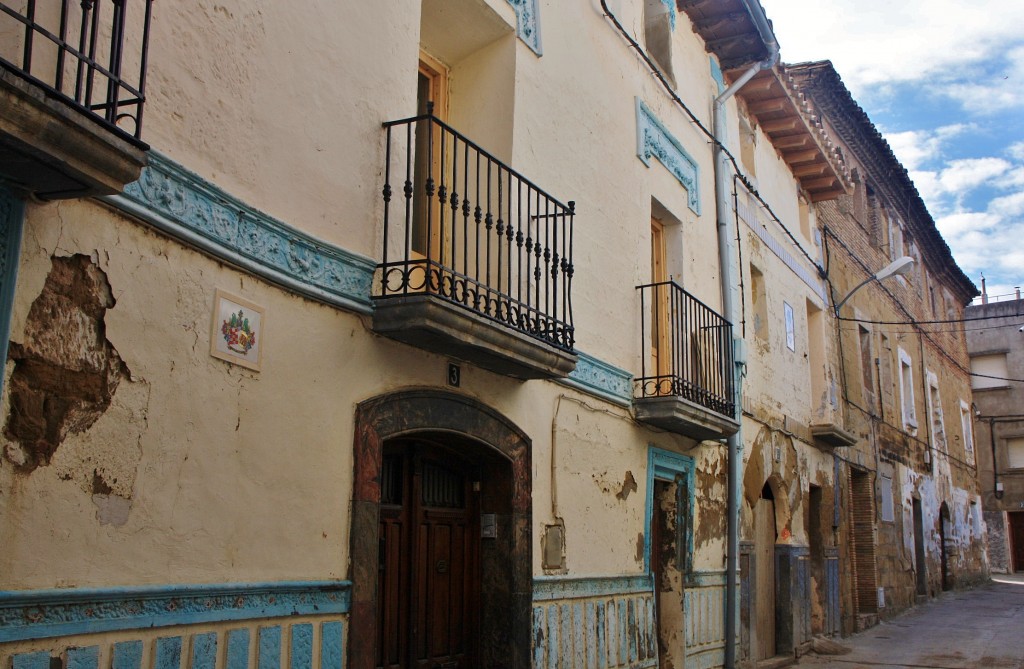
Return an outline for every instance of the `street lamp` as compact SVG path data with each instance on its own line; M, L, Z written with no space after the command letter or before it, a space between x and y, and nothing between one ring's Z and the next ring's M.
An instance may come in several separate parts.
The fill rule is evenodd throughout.
M903 256L898 258L885 267L866 279L855 287L841 300L835 305L835 311L838 318L840 309L853 294L872 281L881 281L895 275L902 275L908 273L913 267L915 259L909 256Z

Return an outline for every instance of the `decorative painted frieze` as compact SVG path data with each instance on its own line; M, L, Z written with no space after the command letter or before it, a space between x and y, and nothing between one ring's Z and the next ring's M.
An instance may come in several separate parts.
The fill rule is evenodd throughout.
M371 312L370 291L375 261L317 239L255 209L153 150L149 156L149 164L138 181L128 185L123 194L103 197L104 201L150 224L168 234L267 280L317 300L362 313Z
M538 55L542 56L542 51L538 0L507 0L514 9L517 16L517 36Z
M631 373L613 366L599 359L577 350L578 361L576 367L567 378L558 381L561 383L622 406L628 406L632 400L632 391L633 377Z
M649 167L651 158L657 158L662 164L680 183L687 191L689 208L696 214L700 215L699 180L699 167L695 160L686 152L682 145L668 130L639 97L636 100L637 134L637 154L641 161Z

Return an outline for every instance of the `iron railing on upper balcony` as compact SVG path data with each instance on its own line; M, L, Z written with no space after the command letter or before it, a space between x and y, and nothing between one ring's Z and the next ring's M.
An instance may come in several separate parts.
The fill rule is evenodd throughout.
M34 0L24 0L16 3L0 0L0 33L14 36L0 44L0 66L33 83L138 145L142 145L141 136L150 27L153 0L55 0L39 3Z
M429 112L415 117L386 123L386 165L384 171L384 248L374 297L382 299L427 293L568 352L574 348L571 292L574 202L563 204Z
M641 331L643 346L641 374L636 380L636 398L678 396L727 417L735 417L732 324L672 281L639 285L642 312Z

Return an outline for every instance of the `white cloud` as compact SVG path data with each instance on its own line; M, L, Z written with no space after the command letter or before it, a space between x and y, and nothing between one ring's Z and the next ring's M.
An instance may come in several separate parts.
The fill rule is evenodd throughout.
M1024 165L1013 169L994 181L994 185L1000 188L1009 189L1024 187ZM1020 162L1024 162L1024 157L1022 157Z
M1014 194L993 199L989 204L988 211L1003 217L1012 217L1024 215L1024 191L1014 193Z
M985 230L994 228L1001 220L998 216L992 214L979 212L962 212L940 217L936 222L937 227L944 237L950 238L971 232Z
M1007 149L1006 154L1010 157L1020 161L1024 162L1024 141L1019 141L1010 145Z
M1000 158L987 157L955 160L949 162L947 167L941 170L938 181L947 192L961 195L970 190L976 188L1005 173L1012 167L1010 163Z
M1010 54L1021 41L1020 25L1024 24L1024 3L1001 0L975 0L968 4L958 0L865 0L855 3L844 0L819 0L810 11L807 4L783 0L761 0L782 46L782 57L788 62L823 59L830 59L856 94L868 86L941 76L969 64L991 62L1004 54Z

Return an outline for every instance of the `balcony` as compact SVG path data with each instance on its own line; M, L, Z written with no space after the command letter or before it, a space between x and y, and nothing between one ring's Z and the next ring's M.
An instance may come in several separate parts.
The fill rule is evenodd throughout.
M140 140L152 0L87 0L38 3L34 0L0 2L0 180L28 195L44 199L76 198L117 193L138 177L146 163L147 145Z
M641 373L636 380L634 411L636 420L698 440L726 438L739 429L734 398L732 327L730 323L672 281L639 286L642 315L641 334L643 346Z
M576 366L571 296L574 203L563 204L430 113L384 124L386 139L383 252L375 277L373 331L417 347L467 361L495 372L522 379L566 377Z

